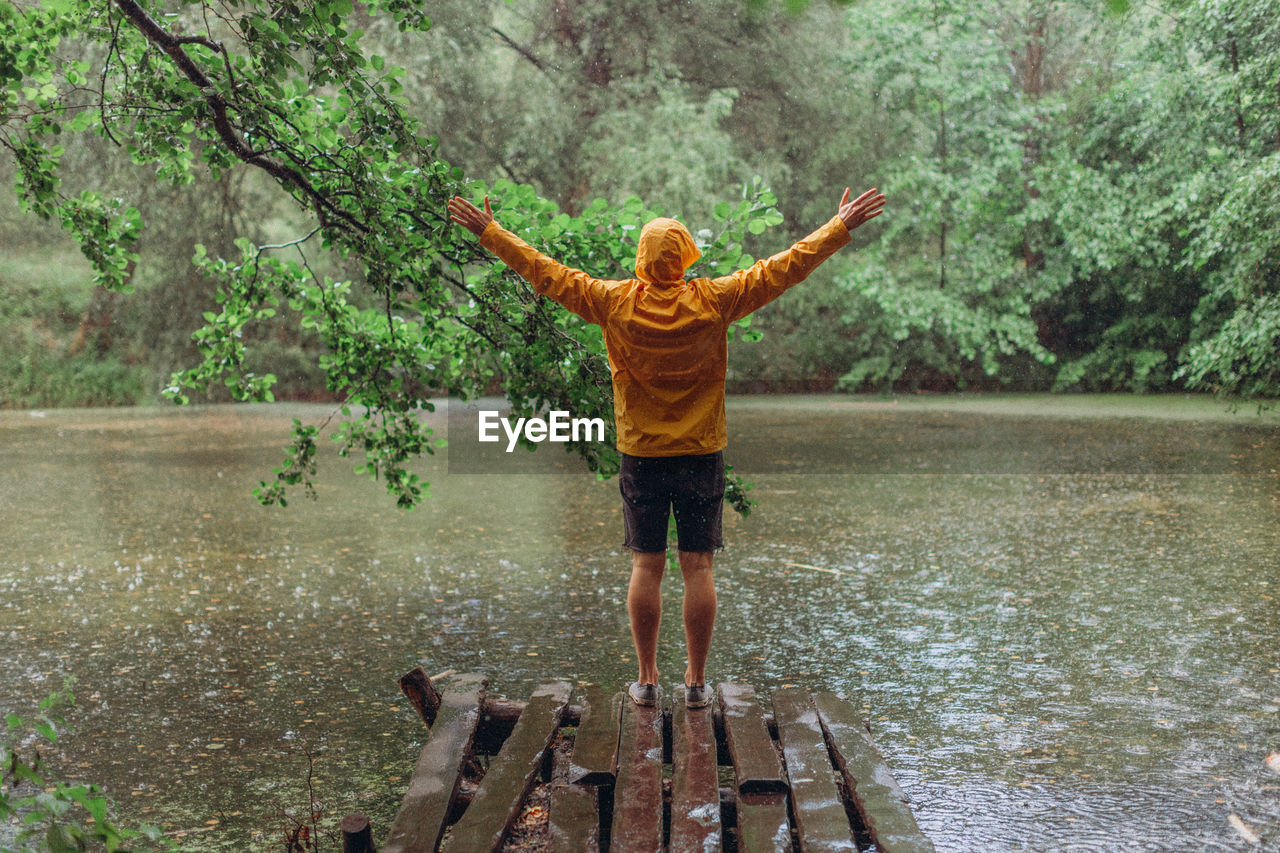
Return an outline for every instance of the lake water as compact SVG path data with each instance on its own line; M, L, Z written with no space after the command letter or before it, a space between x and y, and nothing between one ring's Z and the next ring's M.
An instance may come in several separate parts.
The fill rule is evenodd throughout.
M726 516L728 548L716 558L720 611L708 677L751 682L764 694L784 684L843 692L859 708L938 851L1122 851L1249 850L1231 816L1280 850L1280 777L1263 763L1280 748L1280 419L1247 411L1228 415L1206 399L994 397L876 399L814 396L730 400L730 462L754 484L759 505L749 519ZM0 711L25 712L70 674L79 702L56 762L62 773L103 783L127 820L154 822L179 835L184 851L278 849L283 827L308 809L307 777L331 827L348 810L370 813L378 838L388 829L425 733L395 683L410 668L486 672L495 692L518 699L551 678L622 686L635 675L624 604L629 561L622 549L617 481L597 482L551 446L534 456L545 473L449 474L446 454L419 465L434 495L413 513L397 510L380 485L349 473L354 461L324 455L316 503L298 497L286 509L258 507L249 490L279 462L292 416L320 423L328 406L0 412L7 461L0 479ZM668 578L659 667L671 683L683 673L678 576Z

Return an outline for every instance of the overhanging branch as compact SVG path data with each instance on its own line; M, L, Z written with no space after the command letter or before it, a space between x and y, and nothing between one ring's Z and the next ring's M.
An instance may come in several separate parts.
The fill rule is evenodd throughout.
M226 55L223 45L201 36L180 37L168 32L134 0L114 0L115 4L148 41L156 45L167 54L186 78L199 87L213 115L214 126L223 142L234 155L241 160L262 169L282 183L295 187L311 199L313 208L322 226L329 224L330 214L339 218L356 231L367 232L367 227L352 216L331 203L297 170L253 150L240 135L228 116L229 104L210 79L183 47L187 44L201 44Z

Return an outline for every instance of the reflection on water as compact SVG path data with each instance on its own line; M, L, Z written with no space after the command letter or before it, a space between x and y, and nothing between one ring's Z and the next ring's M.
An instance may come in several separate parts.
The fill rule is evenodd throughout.
M760 506L750 520L727 519L729 547L716 560L721 609L710 665L713 680L748 680L764 691L786 684L837 690L856 700L938 850L1243 850L1229 817L1236 814L1269 844L1280 844L1280 779L1262 763L1279 745L1280 452L1274 419L1205 417L1194 403L1164 402L1161 409L1044 413L1030 400L988 408L951 401L893 404L834 398L773 398L732 403L728 460L755 482ZM291 416L322 420L322 407L0 413L7 464L0 479L0 711L26 710L70 673L78 679L77 733L64 741L63 772L104 783L127 815L184 832L183 850L239 850L277 840L286 813L305 813L307 769L326 813L365 810L386 831L424 733L398 692L396 678L411 667L486 671L498 692L518 698L551 677L621 685L633 675L616 484L582 474L448 475L443 457L421 464L434 496L413 513L398 512L376 483L347 474L350 462L330 460L316 504L301 499L284 510L259 508L248 490L277 463ZM672 681L682 673L677 578L668 579L660 666Z

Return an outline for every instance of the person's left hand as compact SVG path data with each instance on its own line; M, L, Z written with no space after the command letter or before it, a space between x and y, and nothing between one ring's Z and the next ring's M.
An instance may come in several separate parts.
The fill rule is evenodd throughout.
M494 221L489 199L487 194L484 199L484 210L482 211L469 201L459 196L454 196L447 205L451 219L471 231L476 237L480 237L490 222Z

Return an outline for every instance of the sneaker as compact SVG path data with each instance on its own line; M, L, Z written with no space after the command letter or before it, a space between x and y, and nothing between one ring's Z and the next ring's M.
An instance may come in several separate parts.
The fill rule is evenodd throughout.
M690 709L696 709L705 707L712 703L713 695L713 691L711 687L705 684L695 686L685 685L685 699L686 707Z
M657 701L657 685L653 684L643 684L637 681L632 683L628 689L628 693L633 702L638 706L645 707L652 707L656 705Z

